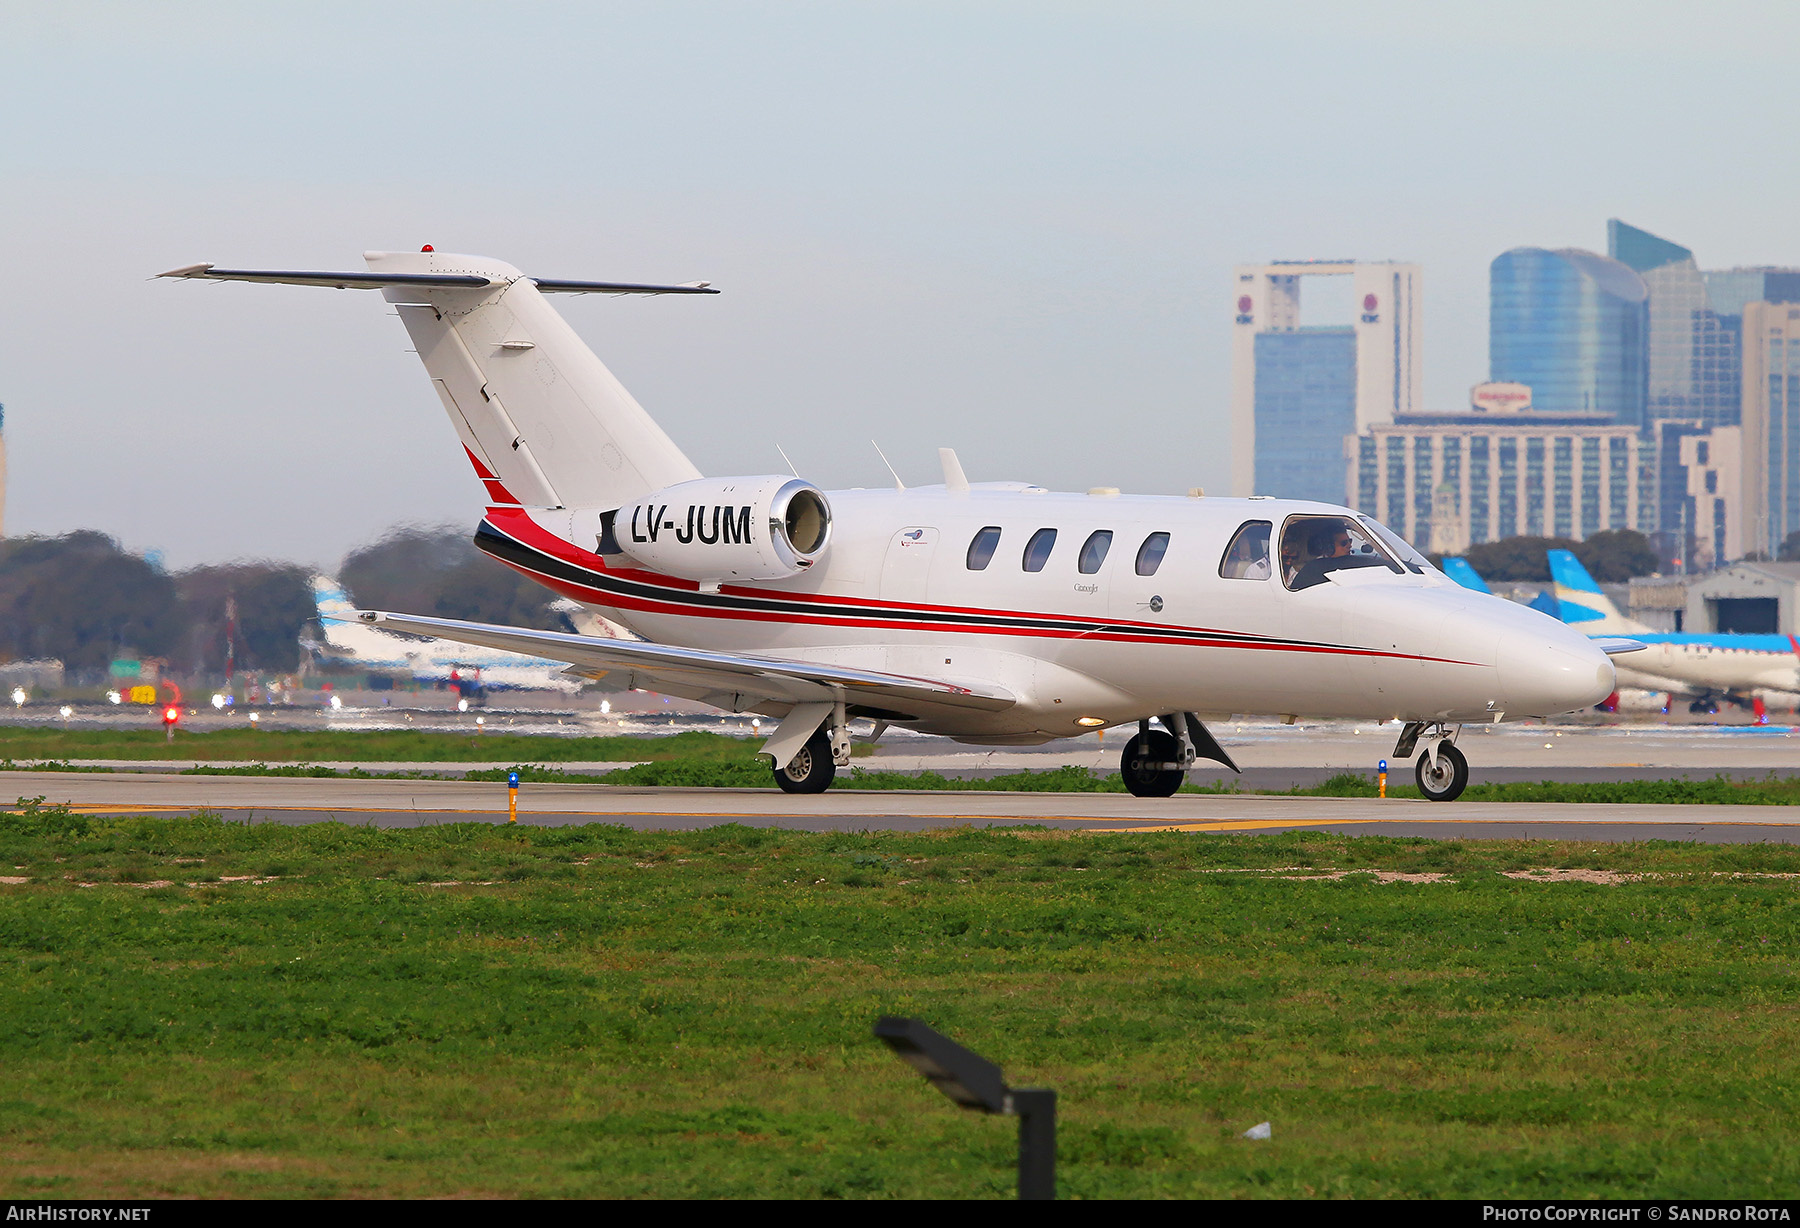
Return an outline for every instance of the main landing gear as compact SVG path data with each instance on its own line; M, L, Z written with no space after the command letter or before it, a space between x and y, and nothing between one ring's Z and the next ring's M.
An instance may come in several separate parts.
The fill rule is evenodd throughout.
M773 762L773 775L776 785L786 793L813 794L824 792L833 782L837 768L850 766L851 745L846 704L839 701L795 705L784 718L762 750Z
M816 732L784 767L774 767L773 774L777 785L785 792L799 794L811 794L824 792L835 778L835 768L830 739L822 728Z
M1403 728L1393 754L1396 759L1407 759L1422 742L1415 768L1415 777L1422 796L1431 801L1451 801L1459 797L1467 786L1469 773L1467 760L1454 744L1455 735L1442 723L1408 722Z
M1138 733L1128 741L1121 757L1121 776L1129 792L1138 797L1169 797L1178 790L1188 769L1200 758L1222 763L1237 773L1239 769L1194 713L1171 713L1157 718L1164 728L1153 729L1149 720L1140 720Z

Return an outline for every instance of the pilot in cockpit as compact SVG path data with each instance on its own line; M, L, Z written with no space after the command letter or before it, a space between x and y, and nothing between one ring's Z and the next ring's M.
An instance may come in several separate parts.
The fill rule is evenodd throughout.
M1335 518L1291 522L1284 536L1284 578L1289 588L1297 591L1323 583L1329 573L1348 568L1386 566L1396 572L1401 571L1346 518ZM1288 564L1288 547L1304 542L1304 563Z

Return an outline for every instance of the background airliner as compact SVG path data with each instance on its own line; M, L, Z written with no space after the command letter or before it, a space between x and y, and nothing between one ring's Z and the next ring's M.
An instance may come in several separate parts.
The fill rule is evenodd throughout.
M311 580L321 636L301 642L318 665L351 669L419 682L452 684L466 697L479 700L491 689L549 689L572 693L580 689L583 679L569 676L567 662L483 647L395 633L359 620L355 606L337 582L321 575Z
M1621 614L1574 555L1565 549L1548 551L1558 616L1581 631L1594 636L1627 634L1647 648L1620 665L1621 684L1696 696L1693 706L1698 711L1720 697L1761 712L1761 702L1751 693L1758 689L1800 691L1800 646L1793 637L1775 634L1657 632Z
M1763 714L1763 705L1755 690L1800 691L1800 646L1795 637L1775 634L1712 633L1670 633L1656 631L1622 614L1572 552L1564 550L1547 551L1553 586L1533 606L1553 610L1564 622L1599 640L1624 635L1646 647L1617 665L1619 685L1692 697L1692 711L1709 710L1720 698ZM1463 585L1487 592L1486 584L1465 559L1445 558L1443 571Z
M1198 757L1233 765L1204 722L1234 713L1392 719L1403 723L1394 756L1418 755L1415 775L1430 798L1460 794L1469 770L1453 739L1460 723L1545 716L1595 704L1615 686L1608 651L1632 651L1630 641L1600 644L1537 612L1456 586L1386 528L1341 506L1285 500L1123 496L1109 488L1071 495L1020 482L970 483L953 453L942 451L944 483L923 489L826 491L789 473L705 478L550 306L549 293L710 294L708 284L662 285L535 278L492 258L436 253L365 252L366 272L232 270L199 263L162 276L380 290L401 318L490 501L474 539L485 552L643 637L641 642L372 611L357 616L372 625L568 661L578 673L781 719L763 749L783 790L816 793L848 762L853 717L984 745L1032 744L1112 726L1136 725L1120 760L1125 784L1138 796L1168 796Z

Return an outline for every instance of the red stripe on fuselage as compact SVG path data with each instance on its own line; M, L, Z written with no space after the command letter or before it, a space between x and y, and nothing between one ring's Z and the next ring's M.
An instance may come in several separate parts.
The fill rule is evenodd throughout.
M1091 639L1112 642L1252 649L1469 665L1476 663L1344 646L1207 638L1235 634L1220 629L1180 627L1188 635L1176 636L1156 624L1111 620L1112 625L1143 630L1107 631L1070 627L1021 627L900 619L860 619L852 616L713 607L613 593L548 575L505 559L498 560L564 596L608 608L685 617L806 625L1063 639ZM519 508L490 507L487 518L491 524L533 550L566 563L680 593L698 593L699 583L634 568L608 568L603 558L550 533ZM991 618L1071 619L1078 616L960 607L901 604L861 598L843 598L781 590L779 600L855 606L914 614L942 613ZM720 594L769 601L771 593L740 586L721 586Z

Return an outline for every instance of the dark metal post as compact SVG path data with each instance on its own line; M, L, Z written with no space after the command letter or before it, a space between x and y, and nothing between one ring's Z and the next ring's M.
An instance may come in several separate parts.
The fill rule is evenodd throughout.
M1023 1200L1053 1200L1055 1196L1055 1132L1056 1092L1048 1089L1020 1089L1010 1093L1011 1108L1019 1120L1018 1199Z
M1019 1117L1018 1197L1022 1200L1050 1200L1055 1198L1055 1091L1048 1089L1013 1089L1005 1084L1000 1068L914 1018L885 1016L876 1023L874 1035L960 1107L992 1114L1010 1114Z

